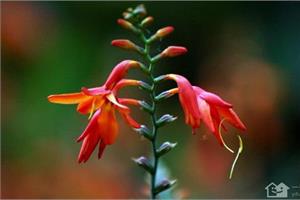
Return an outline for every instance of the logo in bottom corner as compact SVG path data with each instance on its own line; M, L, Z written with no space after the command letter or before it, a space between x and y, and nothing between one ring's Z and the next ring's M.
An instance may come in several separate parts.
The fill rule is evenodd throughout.
M287 185L282 182L280 184L276 185L275 183L271 182L270 184L265 187L267 194L267 198L287 198L288 196L288 190L291 188L287 186Z

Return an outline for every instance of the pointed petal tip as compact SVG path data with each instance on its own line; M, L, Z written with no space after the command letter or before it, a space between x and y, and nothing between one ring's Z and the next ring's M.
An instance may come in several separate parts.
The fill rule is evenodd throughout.
M240 126L241 131L245 132L246 130L247 132L247 129L244 124L241 124L241 128Z
M47 98L48 101L51 102L52 95L48 95Z
M79 136L76 140L77 143L81 142L83 139L84 138Z
M88 88L86 87L81 87L81 91L86 95L89 95L90 94Z
M49 95L48 97L47 95L47 100L51 103L56 103L57 101L57 95Z
M83 159L80 155L77 160L77 161L80 165L83 161Z

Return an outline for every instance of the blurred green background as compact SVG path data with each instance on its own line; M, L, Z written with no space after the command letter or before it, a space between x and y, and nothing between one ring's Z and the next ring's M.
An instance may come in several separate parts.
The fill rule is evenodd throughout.
M289 186L300 185L299 135L298 130L300 119L300 86L299 82L300 66L300 6L298 2L143 2L150 15L154 16L156 22L149 28L153 31L167 25L175 26L175 32L162 42L155 50L162 50L168 45L182 45L188 47L189 53L183 56L161 62L157 67L156 73L177 73L186 76L192 83L217 94L233 104L234 108L248 128L243 137L245 149L239 160L232 180L228 180L228 173L234 156L219 146L215 138L203 125L197 135L193 136L189 127L184 124L182 112L176 96L166 103L162 103L159 109L161 113L169 113L180 116L177 122L162 129L159 133L159 140L164 141L178 142L178 146L162 160L170 170L170 177L179 180L174 192L185 198L266 198L265 186L272 182L278 183L283 182ZM117 25L116 21L127 7L134 7L141 2L5 2L1 1L1 25L2 96L1 129L1 178L3 198L147 198L147 189L143 171L132 162L130 158L148 154L150 146L146 140L142 140L122 122L120 136L115 144L107 148L102 159L98 161L94 154L86 164L78 164L76 160L80 145L75 140L87 124L86 116L79 115L75 110L75 106L68 106L49 104L46 98L49 94L79 91L82 86L93 87L102 85L113 66L123 59L138 58L132 54L110 46L111 39L128 38L135 40L132 34ZM231 129L223 136L228 144L234 148L238 146L235 129ZM122 95L142 98L145 94L137 89L131 88L123 90ZM147 116L134 108L134 116L141 122L147 121ZM141 73L134 71L129 73L129 77L143 77ZM300 191L292 188L289 194ZM173 86L167 84L161 89Z

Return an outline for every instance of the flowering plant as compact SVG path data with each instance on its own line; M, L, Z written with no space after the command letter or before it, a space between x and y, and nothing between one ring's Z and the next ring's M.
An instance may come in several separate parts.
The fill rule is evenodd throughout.
M87 114L89 121L86 128L78 138L77 141L82 143L78 158L79 163L87 161L98 144L98 158L101 158L103 152L107 146L114 143L119 132L116 116L116 111L118 111L127 123L131 127L142 136L146 138L151 142L153 155L152 159L142 156L133 160L150 174L151 178L150 191L151 198L155 199L162 192L172 187L176 182L166 178L159 183L157 180L158 163L161 157L171 151L178 144L167 141L159 145L157 141L158 132L159 128L176 120L178 118L169 114L165 114L161 116L157 116L157 104L177 94L185 116L185 123L192 127L192 133L195 134L202 121L215 136L220 144L232 152L234 152L225 144L221 134L221 129L227 130L223 124L224 120L238 129L242 130L246 130L245 126L234 111L231 104L225 101L218 96L190 83L187 78L177 74L168 74L157 76L154 75L155 64L162 59L178 56L187 53L187 48L180 46L170 46L156 55L152 55L151 46L153 43L158 42L166 37L174 31L173 27L169 26L159 29L153 34L146 28L153 22L154 18L147 15L144 5L139 5L135 9L129 8L123 14L123 19L118 19L118 24L122 27L134 33L143 43L142 47L127 39L119 39L113 40L111 44L114 46L137 53L142 57L143 61L125 60L119 63L115 66L104 84L100 87L88 88L83 87L80 92L74 93L52 95L48 96L48 100L53 103L66 104L77 104L77 111L81 114ZM126 86L137 86L141 89L147 92L150 97L150 102L129 98L122 98L118 97L118 91ZM152 123L151 127L136 121L130 116L131 111L128 105L137 106L150 115ZM131 68L136 68L140 70L148 77L147 81L143 80L125 79L127 73ZM177 87L157 94L157 87L165 80L176 81ZM242 144L240 136L240 146L230 174L231 178L233 168L239 155L242 150Z

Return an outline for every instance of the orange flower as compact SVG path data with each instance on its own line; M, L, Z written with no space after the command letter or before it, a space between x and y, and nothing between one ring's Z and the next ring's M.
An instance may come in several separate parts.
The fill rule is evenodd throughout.
M222 120L227 120L231 125L245 132L246 128L242 122L232 108L232 105L223 100L215 94L206 91L196 86L192 86L187 79L182 76L174 74L169 74L161 77L164 79L171 79L176 81L178 87L164 92L159 95L159 98L166 98L178 93L180 102L185 114L185 123L189 125L193 128L193 134L200 125L200 122L203 121L209 129L215 135L222 146L225 146L224 142L221 136L220 130L222 128L226 130L224 125L222 125Z
M118 134L118 124L116 120L115 111L116 110L120 112L126 122L132 127L136 128L140 128L140 124L138 124L135 120L131 118L130 113L130 109L126 106L120 103L119 104L119 100L123 103L139 105L139 101L133 99L117 99L114 94L115 91L111 91L105 90L103 93L101 88L90 88L92 89L83 88L83 91L81 93L77 93L60 95L51 95L48 100L53 103L67 103L78 103L78 111L84 114L89 112L92 117L83 133L81 135L77 140L78 142L83 141L83 142L78 158L78 163L86 162L95 148L99 142L99 147L98 158L100 158L104 149L108 145L113 144ZM139 81L132 81L130 82L125 82L128 84L139 84ZM70 97L73 97L72 101L70 101ZM121 88L117 84L116 87ZM123 86L126 84L122 82ZM93 115L93 113L96 109L96 111Z
M192 86L188 80L184 77L180 75L173 74L169 74L164 78L169 79L176 81L178 88L178 90L169 90L169 92L174 93L178 92L180 102L185 114L185 123L191 126L193 134L195 134L195 130L199 127L200 123L200 113L198 109L197 99L194 91Z
M107 145L113 144L118 133L118 126L115 115L115 110L118 110L129 125L135 128L139 128L140 126L130 115L130 109L126 106L120 103L118 99L115 96L118 90L122 87L129 85L140 85L140 81L132 80L121 80L125 75L129 68L141 66L137 61L126 60L118 64L111 73L103 86L94 88L82 88L82 91L78 93L52 95L48 96L48 100L53 103L66 104L78 104L77 111L82 114L89 114L91 119L88 125L78 140L83 142L78 159L79 162L86 162L99 142L99 150L98 157L100 158L105 147ZM125 99L123 103L138 105L138 101L134 99L127 100Z
M101 106L104 102L105 97L110 93L112 89L126 74L129 68L135 67L139 67L140 65L138 62L130 60L125 60L116 65L110 74L104 85L100 87L90 88L91 89L82 88L82 92L77 93L73 93L53 95L48 96L48 100L53 103L66 104L78 104L77 111L82 114L91 114Z
M233 112L232 105L228 103L215 94L206 91L198 87L194 86L193 87L194 91L197 96L198 106L198 108L200 112L201 120L203 120L206 125L214 134L217 138L220 144L223 146L225 145L221 136L220 130L221 130L220 126L222 126L222 128L226 130L224 126L221 124L223 119L227 121L232 125L237 128L243 131L247 130L245 126L242 122L234 111Z
M138 124L135 120L131 118L129 114L130 112L129 108L119 103L112 93L106 96L107 97L102 105L93 115L89 123L84 131L77 140L79 142L83 141L81 149L78 158L79 163L87 161L94 150L99 143L98 158L100 159L104 150L106 145L110 145L114 143L118 135L119 129L117 121L115 114L115 110L119 111L123 115L124 119L131 127L136 128L140 128L140 124ZM138 100L130 100L134 102Z

